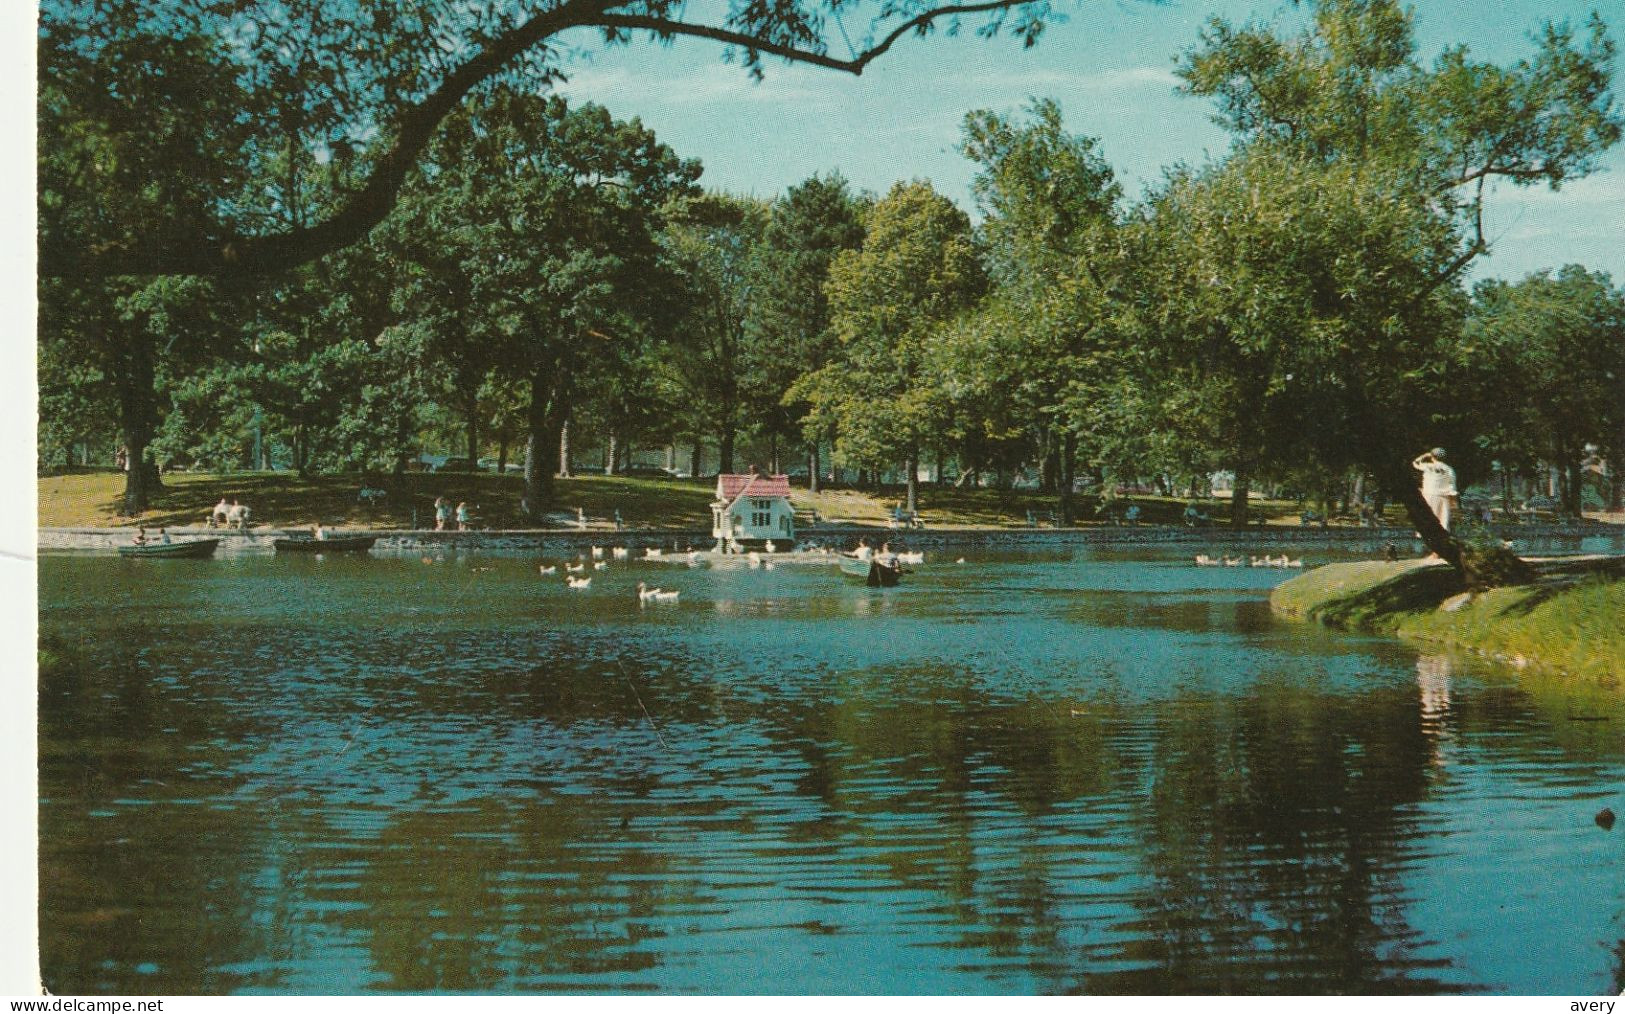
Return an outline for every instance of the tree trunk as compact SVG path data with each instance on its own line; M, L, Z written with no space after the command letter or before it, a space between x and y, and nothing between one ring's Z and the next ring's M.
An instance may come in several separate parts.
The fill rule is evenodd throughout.
M1249 481L1245 467L1238 465L1235 469L1234 485L1231 500L1231 528L1236 529L1244 529L1247 525Z
M619 448L616 434L612 429L608 436L607 460L605 466L605 475L616 475L617 469Z
M774 475L781 474L782 470L780 466L779 451L779 442L777 433L770 433L770 463L769 474Z
M919 452L917 448L911 450L907 463L906 490L906 503L905 510L913 514L917 509L917 486L919 462Z
M1399 468L1391 468L1384 475L1384 484L1405 508L1409 519L1429 551L1449 563L1460 572L1462 564L1460 544L1441 525L1423 497L1413 475Z
M476 463L479 457L479 423L477 398L468 398L465 408L467 423L467 455L471 464Z
M560 437L558 447L558 467L557 472L560 477L567 478L571 477L570 427L569 420L565 419L560 429Z
M690 476L696 478L700 477L702 469L702 460L703 444L701 439L696 437L693 443L690 458Z
M1567 485L1568 501L1565 505L1566 513L1577 519L1583 517L1584 495L1584 470L1578 454L1570 454L1567 467Z
M718 437L719 441L719 473L734 473L734 449L735 435L731 427L726 426L721 429Z
M820 458L818 441L814 440L807 445L808 464L808 475L809 493L816 494L820 491Z
M115 384L119 405L121 431L126 449L126 480L121 513L127 516L137 515L148 509L155 486L151 472L144 467L149 443L157 426L154 386L153 346L150 338L138 334L127 336L124 345L111 349Z
M566 428L568 412L566 405L567 373L562 365L555 372L539 367L532 376L530 403L527 407L527 449L525 467L524 513L533 519L541 516L554 495L553 471L546 459L551 448L558 448L561 458L567 454Z
M497 468L497 474L501 475L505 473L509 446L509 439L505 431L499 437L498 447Z
M1074 524L1075 505L1074 500L1076 445L1076 434L1069 429L1063 433L1061 444L1059 505L1060 520L1063 526L1070 527Z

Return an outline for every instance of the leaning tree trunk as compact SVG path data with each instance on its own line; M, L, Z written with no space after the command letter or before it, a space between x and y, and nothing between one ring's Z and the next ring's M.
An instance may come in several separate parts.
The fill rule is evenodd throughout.
M1463 564L1460 543L1442 526L1422 495L1413 470L1403 465L1387 468L1379 474L1383 486L1405 508L1408 519L1428 550L1461 572Z

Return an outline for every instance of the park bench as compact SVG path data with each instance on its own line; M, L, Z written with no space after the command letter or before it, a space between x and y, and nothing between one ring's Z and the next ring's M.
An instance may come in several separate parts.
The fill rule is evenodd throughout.
M1058 513L1053 511L1041 511L1030 509L1026 511L1027 526L1035 528L1040 527L1046 522L1052 527L1060 527L1061 522Z
M917 511L910 511L900 508L895 508L891 513L891 525L892 529L901 528L909 528L918 529L924 527L924 522Z

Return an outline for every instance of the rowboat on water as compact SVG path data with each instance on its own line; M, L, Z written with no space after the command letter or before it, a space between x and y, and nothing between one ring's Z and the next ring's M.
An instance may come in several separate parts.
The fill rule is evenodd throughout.
M849 576L862 578L868 587L893 587L897 585L903 571L900 566L889 566L874 558L863 559L843 554L838 557L838 563L843 573Z
M217 539L198 539L165 543L157 542L118 547L119 555L129 557L172 558L207 558L212 556L221 540Z
M331 553L336 552L367 552L376 541L377 536L330 536L320 539L309 536L274 538L273 544L277 552Z

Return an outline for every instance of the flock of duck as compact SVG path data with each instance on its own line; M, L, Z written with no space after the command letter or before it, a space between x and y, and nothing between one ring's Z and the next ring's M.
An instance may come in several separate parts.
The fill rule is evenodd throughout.
M1259 556L1249 556L1245 560L1239 556L1230 556L1216 557L1198 553L1195 558L1195 565L1200 566L1220 566L1237 567L1245 565L1251 567L1300 568L1304 565L1301 558L1290 558L1284 554L1278 557L1269 555Z
M593 576L589 571L605 571L609 565L606 554L610 560L624 561L632 559L632 550L621 546L590 546L588 556L577 556L575 561L562 564L567 588L584 591L591 587ZM697 551L666 550L658 547L646 547L640 559L680 562L692 567L706 566L708 554ZM636 587L639 603L669 603L678 601L680 591L651 587L640 581ZM742 555L743 562L752 569L773 570L775 552L770 549L765 552L751 551ZM891 553L899 564L922 564L926 555L922 551ZM812 546L795 554L803 559L809 556L827 557L834 555L835 551L826 546ZM539 576L548 577L557 575L560 564L538 564Z

